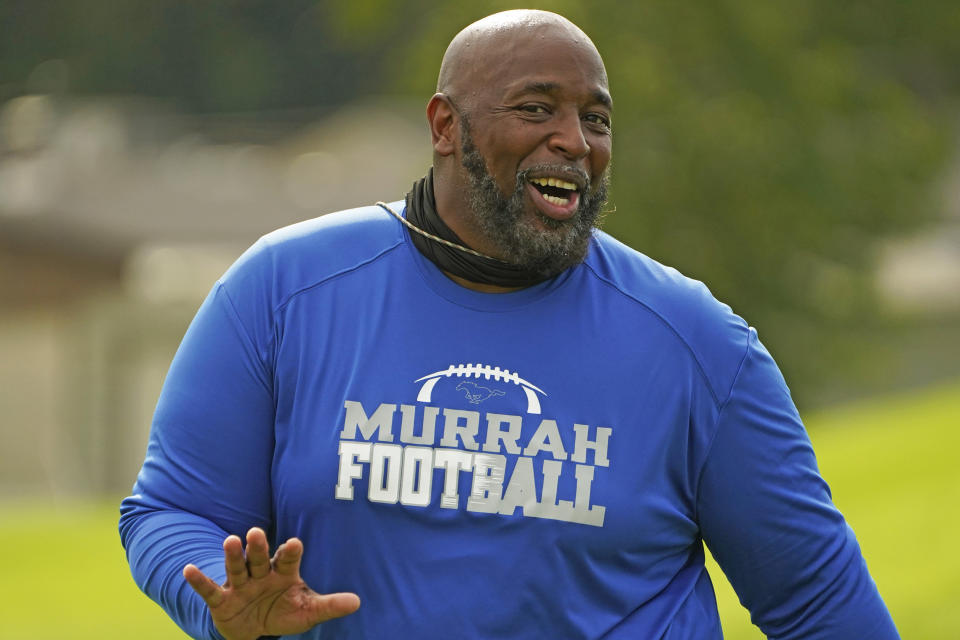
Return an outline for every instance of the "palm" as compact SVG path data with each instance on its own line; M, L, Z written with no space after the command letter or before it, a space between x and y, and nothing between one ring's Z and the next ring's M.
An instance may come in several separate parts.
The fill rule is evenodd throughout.
M225 637L243 637L253 630L257 637L264 635L285 635L305 632L317 623L313 614L313 601L321 596L312 590L299 578L294 582L287 579L266 579L248 582L239 588L227 587L224 591L224 599L218 606L210 608L215 624ZM272 577L285 578L274 573Z
M224 542L225 562L227 581L223 586L217 585L192 564L183 569L186 580L207 603L215 626L227 640L254 640L263 635L285 635L301 633L324 621L352 613L360 604L356 595L344 593L321 595L309 588L298 573L303 549L299 540L291 539L279 547L274 557L270 558L266 537L262 530L254 527L247 535L246 557L239 537L231 536Z

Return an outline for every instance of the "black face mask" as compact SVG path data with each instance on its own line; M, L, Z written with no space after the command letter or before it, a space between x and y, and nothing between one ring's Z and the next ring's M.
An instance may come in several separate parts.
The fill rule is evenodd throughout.
M547 280L549 276L492 258L479 256L437 242L417 233L410 233L412 241L417 249L442 270L472 282L507 287L528 287ZM412 224L422 230L458 245L465 246L464 242L443 222L436 209L431 168L424 177L416 182L406 197L406 219Z

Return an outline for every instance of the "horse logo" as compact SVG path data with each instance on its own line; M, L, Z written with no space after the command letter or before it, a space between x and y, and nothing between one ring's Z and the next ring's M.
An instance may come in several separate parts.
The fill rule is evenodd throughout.
M503 391L489 388L469 381L462 381L457 385L456 389L464 392L467 400L472 404L479 404L485 400L493 396L502 396L506 394Z

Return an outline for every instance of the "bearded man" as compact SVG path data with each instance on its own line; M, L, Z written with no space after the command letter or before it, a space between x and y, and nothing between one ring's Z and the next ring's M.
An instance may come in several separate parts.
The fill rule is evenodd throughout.
M703 564L705 540L760 627L773 638L895 639L897 632L867 570L853 533L832 503L786 385L755 332L700 285L634 251L595 229L605 198L611 151L612 102L602 59L587 35L563 17L541 11L512 11L487 17L456 35L443 58L437 92L426 106L435 158L432 169L402 201L332 214L264 236L217 282L186 335L172 365L156 411L146 460L132 495L122 503L121 534L137 583L194 638L245 640L285 634L305 638L658 638L703 640L722 637L712 586Z

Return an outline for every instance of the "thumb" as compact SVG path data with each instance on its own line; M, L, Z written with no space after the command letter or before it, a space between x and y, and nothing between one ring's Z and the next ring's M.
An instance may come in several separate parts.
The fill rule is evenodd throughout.
M314 594L311 598L310 607L314 624L319 624L329 620L345 616L354 613L361 605L359 597L353 593L334 593L322 595Z

